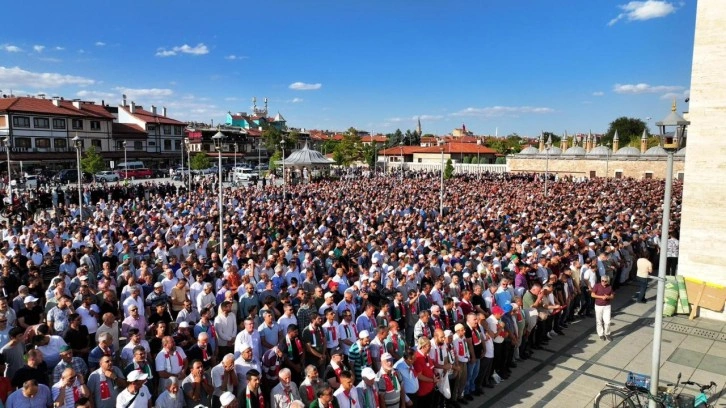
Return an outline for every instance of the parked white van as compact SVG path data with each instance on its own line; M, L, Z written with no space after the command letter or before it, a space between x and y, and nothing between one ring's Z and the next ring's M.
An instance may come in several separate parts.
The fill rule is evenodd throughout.
M143 162L139 161L131 161L127 162L121 162L116 166L115 170L118 171L122 171L127 169L130 170L138 169L142 168L146 168L146 167Z
M232 169L232 179L234 182L243 181L248 181L254 177L258 177L258 173L248 168L244 167L237 167Z

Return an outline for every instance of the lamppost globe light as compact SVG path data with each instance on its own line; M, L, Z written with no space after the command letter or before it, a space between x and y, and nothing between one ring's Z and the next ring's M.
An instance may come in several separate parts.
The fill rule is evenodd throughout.
M3 142L6 150L7 159L8 185L8 197L10 201L11 205L12 203L12 196L11 175L10 152L10 138L11 137L7 136L3 138Z
M77 134L72 140L74 143L76 150L77 161L78 185L79 212L79 220L82 220L83 215L82 186L81 158L81 153L82 143L81 139Z

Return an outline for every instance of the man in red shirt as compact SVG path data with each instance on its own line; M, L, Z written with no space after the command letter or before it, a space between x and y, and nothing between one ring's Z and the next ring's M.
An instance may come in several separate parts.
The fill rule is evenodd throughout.
M597 332L601 340L613 341L610 332L611 302L615 295L613 289L610 285L610 278L608 275L604 275L601 279L601 281L594 286L592 290L591 295L595 300L596 324Z
M418 339L417 348L413 365L414 373L417 377L419 382L419 388L417 394L417 406L424 407L438 407L437 394L434 390L438 379L434 371L434 366L429 357L429 353L431 348L430 338L422 337Z

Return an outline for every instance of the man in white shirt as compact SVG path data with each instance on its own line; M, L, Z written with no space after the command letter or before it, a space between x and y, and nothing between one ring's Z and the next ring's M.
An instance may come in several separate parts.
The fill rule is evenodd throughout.
M63 372L60 380L52 386L52 397L54 401L54 408L74 408L76 399L82 397L90 398L91 396L89 391L86 385L81 383L75 371L71 368L66 368Z
M154 405L155 408L184 408L185 404L185 399L180 387L179 381L177 377L173 376L169 378L169 383L164 392L159 395Z
M353 374L349 371L342 371L339 376L340 378L340 386L334 393L334 397L337 399L339 407L363 408L363 402L359 396L358 389L354 387L353 380Z
M144 373L137 370L133 370L127 376L127 380L128 384L125 390L120 393L116 401L116 408L148 408L151 403L152 397L151 393L145 384L148 376Z
M226 392L233 393L238 385L238 377L235 370L235 362L234 355L230 353L225 355L220 363L211 369L210 375L214 389L213 396L212 395L213 400L220 400L221 395ZM212 405L216 405L216 401L214 401Z
M235 356L239 357L242 351L243 345L249 345L252 349L254 360L260 361L262 356L260 335L258 331L254 329L254 322L250 319L246 319L244 322L244 329L236 336L234 350Z
M232 307L232 302L225 300L221 305L221 312L214 320L214 325L217 335L219 354L223 355L234 352L234 343L237 333L236 317L231 313Z
M216 301L214 293L211 292L213 287L211 283L208 282L204 284L204 288L202 292L198 294L196 298L196 302L197 310L201 310L205 308L209 308L210 310L214 310L216 306Z
M245 343L240 346L240 356L235 361L235 371L238 379L237 396L240 397L247 386L247 380L246 378L247 372L253 369L260 373L261 365L259 360L253 358L251 345Z
M167 336L162 339L162 349L157 355L155 360L156 368L159 378L159 393L162 393L169 384L169 379L172 375L177 377L183 374L187 364L186 355L182 349L177 347L172 336Z

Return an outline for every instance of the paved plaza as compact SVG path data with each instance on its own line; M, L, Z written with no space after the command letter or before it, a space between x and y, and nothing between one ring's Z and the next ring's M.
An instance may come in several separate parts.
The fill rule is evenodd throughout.
M575 322L565 331L565 335L555 337L545 349L536 351L532 359L518 362L510 378L502 382L493 389L486 389L485 395L468 404L468 407L568 407L577 408L592 407L597 394L608 382L623 384L629 371L649 375L651 367L652 341L656 291L654 281L647 292L648 303L643 304L634 302L630 297L638 291L633 283L618 289L613 305L613 315L611 326L613 342L601 341L595 332L595 318L587 318ZM675 382L678 372L682 373L682 381L691 380L700 383L716 382L718 386L712 396L711 405L717 407L726 406L726 323L700 319L688 320L687 316L664 318L663 342L661 352L661 384ZM686 393L695 394L696 390L686 388Z

